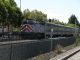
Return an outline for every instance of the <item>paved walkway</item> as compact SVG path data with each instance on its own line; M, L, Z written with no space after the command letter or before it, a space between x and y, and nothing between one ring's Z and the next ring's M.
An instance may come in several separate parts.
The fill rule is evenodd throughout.
M66 60L80 60L80 51L68 59Z
M80 50L80 46L79 46L75 47L75 48L68 51L57 56L49 60L65 60L63 59L71 55L72 53L73 55L76 51ZM80 55L79 54L79 56L80 56ZM79 58L79 60L80 60L80 59Z

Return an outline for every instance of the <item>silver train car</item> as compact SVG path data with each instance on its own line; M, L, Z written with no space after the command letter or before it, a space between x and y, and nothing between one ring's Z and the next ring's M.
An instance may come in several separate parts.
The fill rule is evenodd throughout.
M45 38L46 35L46 38L50 38L52 34L52 37L61 37L59 36L64 37L68 37L76 35L75 34L75 28L76 30L76 34L78 34L78 30L80 30L78 28L68 27L66 27L62 25L54 24L42 22L40 22L32 20L24 20L21 25L21 35L26 37L22 37L24 38L40 38L38 39L43 38Z

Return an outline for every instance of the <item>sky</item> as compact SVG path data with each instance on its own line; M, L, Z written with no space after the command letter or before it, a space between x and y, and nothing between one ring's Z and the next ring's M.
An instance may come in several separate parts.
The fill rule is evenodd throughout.
M66 23L67 23L69 18L72 14L76 14L75 15L80 23L80 6L79 8L80 4L80 0L21 0L21 10L24 11L25 9L29 9L31 11L36 9L43 12L43 13L47 14L47 17L52 19L53 18L59 19L59 21L61 21L62 23L62 21ZM20 7L20 0L15 0L15 2L16 2L18 7Z

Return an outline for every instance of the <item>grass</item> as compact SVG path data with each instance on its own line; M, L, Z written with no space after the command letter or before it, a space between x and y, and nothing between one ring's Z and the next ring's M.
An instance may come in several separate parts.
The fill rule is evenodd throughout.
M65 52L64 47L60 45L57 45L55 49L56 53L56 54L60 54L64 52Z
M54 51L51 51L43 54L39 54L39 55L31 59L32 60L49 60L49 59L54 57L58 55L59 54L63 53L64 51L63 52L64 48L64 47L60 45L58 45L56 46Z
M75 27L75 24L65 24L65 26L74 27ZM78 26L76 25L76 27L80 27Z
M76 38L76 44L75 42L76 46L79 45L80 45L80 36Z
M32 59L30 60L49 60L49 59L54 57L69 50L76 47L77 46L79 46L80 46L80 36L76 38L76 40L75 44L74 44L70 46L64 47L60 45L58 45L56 46L54 51L51 51L44 54L40 54ZM75 46L75 45L76 45L76 46Z

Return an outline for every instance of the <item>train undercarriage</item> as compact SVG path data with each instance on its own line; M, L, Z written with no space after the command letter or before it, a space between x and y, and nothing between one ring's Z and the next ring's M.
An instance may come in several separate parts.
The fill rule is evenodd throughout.
M28 32L30 33L21 32L21 34L20 34L22 39L40 39L51 38L51 34L40 33ZM52 36L53 38L58 37L70 37L74 35L72 34L52 34Z

